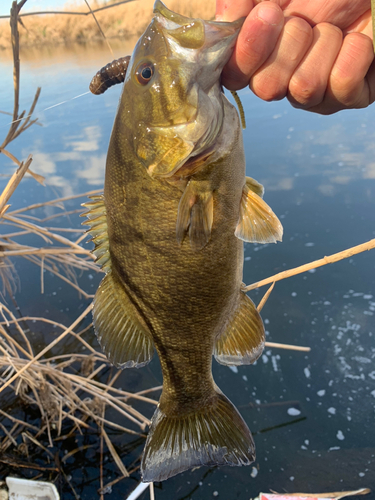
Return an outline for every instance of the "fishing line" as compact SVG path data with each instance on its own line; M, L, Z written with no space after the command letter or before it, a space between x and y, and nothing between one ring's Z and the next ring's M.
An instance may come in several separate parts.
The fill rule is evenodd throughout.
M40 111L40 112L44 112L45 111L56 107L69 102L85 95L90 94L90 91L87 91L87 92L80 94L72 98L65 100L61 102L48 107ZM14 123L16 123L26 119L32 116L32 114L26 116L13 121L3 126L8 126Z
M56 107L62 104L66 103L75 99L81 97L90 93L90 91L88 91L84 93L76 96L70 99L63 101L59 103L46 108L43 111Z

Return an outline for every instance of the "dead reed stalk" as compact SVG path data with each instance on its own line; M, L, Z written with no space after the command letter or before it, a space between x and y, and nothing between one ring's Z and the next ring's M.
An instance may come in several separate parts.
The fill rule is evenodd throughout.
M258 312L263 308L271 293L276 282L311 270L328 264L334 263L360 253L371 250L375 248L375 238L367 242L350 248L332 255L292 269L284 271L270 277L247 286L243 286L243 291L247 292L265 285L272 283L272 284L262 299L258 307ZM304 350L307 348L298 348L297 346L296 350Z
M104 426L129 434L146 437L143 433L150 420L128 403L129 398L156 406L158 401L141 394L131 393L113 386L121 371L116 371L105 384L95 379L110 365L105 356L91 347L75 329L87 316L91 310L91 303L80 316L68 327L44 318L16 318L6 306L2 305L1 312L3 319L0 325L0 393L9 387L27 404L39 408L42 421L41 428L36 428L1 410L1 415L16 424L10 431L5 432L4 437L0 442L0 451L5 452L9 446L17 446L17 436L23 435L44 449L38 437L46 432L50 446L53 446L53 441L61 436L64 421L70 421L74 429L90 428L89 420L96 423L100 428L109 452L124 477L129 475L107 433ZM24 327L29 320L46 322L63 330L61 334L41 351L35 355ZM54 354L46 354L68 335L73 335L84 347L86 353ZM112 418L104 418L104 412L107 405L134 426L138 427L140 431L115 423ZM9 329L13 325L16 329L17 335L13 333L8 334L5 328ZM77 366L80 366L80 373L77 373ZM27 433L23 432L24 427L28 429Z
M141 437L150 421L128 401L138 401L155 407L157 400L144 395L149 392L161 390L161 386L137 393L130 393L115 386L120 371L110 375L106 383L97 380L110 365L105 356L91 347L77 330L78 325L88 317L92 307L90 303L69 327L47 318L25 317L17 318L5 304L0 303L0 314L4 320L0 322L0 394L8 387L26 403L39 409L42 424L40 428L23 421L0 409L1 416L13 424L11 430L0 422L4 434L0 444L0 452L19 445L20 436L38 446L48 455L50 451L41 443L44 433L50 445L62 435L64 422L70 421L73 431L91 428L92 421L99 427L102 441L101 455L105 444L122 475L110 484L129 476L131 471L125 467L108 434L106 427ZM24 111L19 114L19 47L18 22L19 12L26 0L19 3L13 2L10 21L14 62L14 106L12 123L0 151L13 160L17 168L0 197L0 225L12 227L12 232L4 233L0 238L0 272L7 289L11 293L11 265L8 260L20 255L41 268L41 292L45 288L43 275L46 270L68 283L86 299L93 297L79 286L74 270L99 272L90 252L80 245L84 237L83 230L74 228L56 229L45 227L46 222L57 216L66 216L77 211L66 211L63 203L77 197L96 194L96 191L36 204L12 211L8 202L26 172L30 172L40 183L43 179L30 171L31 156L22 163L4 148L38 120L31 118L40 93L40 88L36 93L28 114ZM262 309L274 287L275 282L315 268L329 264L375 247L375 239L364 244L279 274L245 287L244 292L272 283L257 309ZM29 321L42 322L63 330L60 334L42 350L36 353L29 339L26 326ZM53 354L52 349L70 335L84 347L84 353ZM49 205L62 211L47 218L30 216L29 212ZM29 235L38 235L42 244L38 246L31 246L20 243L19 239ZM113 418L106 417L106 408L110 408L127 421L126 425L117 424ZM308 351L309 348L267 342L266 346L270 347ZM170 1L170 7L190 16L193 5L180 8ZM76 239L65 237L61 232L76 233ZM106 488L101 479L101 493ZM141 5L147 4L146 0L142 0ZM150 485L151 497L154 491ZM130 16L129 23L135 20Z
M157 401L147 397L127 392L113 386L120 372L116 372L105 385L96 380L109 365L107 359L88 344L75 329L87 316L91 310L91 303L68 328L46 318L17 318L5 304L0 302L0 314L3 320L0 324L0 394L9 387L24 403L39 408L42 424L39 429L1 410L2 419L15 424L9 429L0 421L3 434L0 440L0 450L3 454L9 447L18 447L20 437L32 442L46 453L51 454L40 441L39 436L46 434L50 447L61 435L64 422L69 422L78 433L81 429L90 427L89 421L95 422L100 428L108 449L123 476L128 474L108 436L104 426L141 437L150 420L128 403L129 398L156 406ZM3 278L4 294L7 290L13 300L12 265L9 259L20 256L41 267L41 292L44 288L44 271L49 271L69 284L87 299L93 297L78 285L74 270L99 272L89 251L80 245L85 235L83 229L45 227L45 223L53 218L77 212L65 210L63 203L81 195L36 204L11 212L8 203L27 170L40 182L44 179L30 171L31 155L22 163L4 148L38 120L31 118L40 93L39 88L27 116L25 111L19 114L20 73L18 24L19 12L26 0L19 3L13 1L10 20L14 61L14 101L13 120L0 150L18 166L0 197L0 223L3 227L12 226L11 232L3 231L0 237L0 274ZM28 337L30 332L27 325L30 320L43 322L62 329L62 333L41 351L35 353ZM72 336L81 343L86 353L51 354L51 349L68 336ZM137 431L103 416L107 405L128 421ZM29 216L30 210L43 209L46 205L55 207L59 212L47 218ZM41 241L41 246L30 246L19 241L27 235L37 235ZM75 240L64 236L64 231L78 235ZM60 470L76 496L73 486L62 470ZM77 365L81 367L81 373L77 373ZM83 195L96 194L96 190Z
M94 2L89 2L89 8L82 3L82 7L76 5L74 9L67 4L63 11L55 12L48 12L44 11L24 14L21 15L22 25L20 32L20 40L21 46L51 43L84 42L101 39L104 33L106 40L116 37L124 39L131 37L139 37L145 29L151 17L154 0L139 0L135 1L127 0L123 2L109 3L105 5L97 3L98 7L94 7ZM165 2L173 10L189 17L200 17L206 19L213 19L215 11L215 0L209 0L202 2L195 0L186 1L180 0L170 0ZM0 23L0 49L8 48L10 38L8 28L5 23ZM93 11L96 21L92 16Z

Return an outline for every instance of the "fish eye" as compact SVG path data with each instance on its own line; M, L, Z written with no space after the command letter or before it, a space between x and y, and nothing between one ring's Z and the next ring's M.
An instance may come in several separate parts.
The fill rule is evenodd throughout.
M135 73L136 80L142 85L146 85L151 79L154 73L154 66L153 64L149 62L145 62L140 65L137 69Z

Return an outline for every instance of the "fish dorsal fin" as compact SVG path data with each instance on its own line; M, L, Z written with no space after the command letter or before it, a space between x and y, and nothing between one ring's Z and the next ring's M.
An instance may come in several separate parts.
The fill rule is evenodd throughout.
M94 299L93 317L95 331L103 351L114 365L119 368L142 367L150 361L153 355L154 347L151 335L146 325L137 312L135 307L129 298L120 282L116 280L111 271L111 261L109 249L109 242L107 228L107 220L104 195L90 197L91 201L82 205L89 210L82 215L89 219L82 223L89 226L88 232L95 245L93 252L97 262L107 274L100 284Z
M253 363L261 354L263 350L265 341L265 334L262 320L254 304L248 296L242 292L240 292L239 304L225 330L215 342L214 356L219 363L226 365L240 365Z
M110 271L102 281L95 295L93 311L93 321L96 334L99 342L103 351L111 362L118 368L128 368L145 366L153 357L154 347L153 341L150 333L146 325L137 312L135 307L126 293L123 287Z
M189 229L190 245L194 251L199 251L207 244L210 239L213 221L213 192L199 190L199 184L190 181L185 190L181 198L179 203L176 227L176 235L178 243L182 244L185 235Z
M259 193L263 194L263 187L251 178L247 178L246 183L243 189L240 207L240 216L238 225L235 232L235 236L242 240L247 242L268 243L275 243L282 240L283 228L279 220L270 207L264 202Z
M107 273L111 268L111 262L109 250L109 245L107 227L107 221L105 204L103 195L89 197L93 201L82 204L88 211L80 215L85 216L89 219L85 221L81 224L89 226L88 232L91 236L91 241L96 245L92 252L96 258L96 263L101 266L102 270Z

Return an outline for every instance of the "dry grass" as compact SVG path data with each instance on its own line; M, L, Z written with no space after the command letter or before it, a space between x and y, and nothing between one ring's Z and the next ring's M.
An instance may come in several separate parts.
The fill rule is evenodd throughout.
M121 474L117 480L129 477L129 473L120 458L107 433L106 428L134 435L145 437L144 431L150 421L129 403L129 399L149 404L154 408L157 404L157 400L146 397L145 393L161 389L157 387L141 393L132 393L113 387L121 371L112 372L105 385L97 380L108 367L109 363L105 356L91 347L81 336L87 328L77 333L73 330L91 312L91 304L69 328L45 318L24 317L16 319L12 312L2 303L1 312L3 320L0 324L0 393L9 386L26 406L36 406L40 412L41 424L36 427L0 409L0 416L5 425L0 423L3 437L0 441L0 456L4 456L9 448L19 449L21 444L32 443L59 465L54 471L64 476L63 469L64 462L77 450L73 450L58 461L42 443L47 441L49 448L56 447L56 441L74 433L81 433L85 429L92 429L92 423L96 424L97 428ZM24 327L28 321L48 323L61 329L62 333L42 351L35 355ZM72 353L42 356L67 335L71 335L81 343L87 353L82 354ZM106 407L114 410L125 421L138 427L138 431L114 422L113 411L111 418L106 418ZM110 486L102 481L102 490ZM16 461L8 465L21 467ZM66 432L66 420L71 424ZM40 470L50 470L41 466ZM70 485L74 494L74 486ZM101 455L103 461L103 448Z
M135 431L106 419L101 415L107 405L114 409L129 421L138 426L141 434L150 421L126 402L131 398L137 399L155 406L157 401L136 393L135 394L112 387L121 372L118 371L104 384L95 380L109 364L104 354L98 352L81 337L87 328L80 332L75 332L75 327L91 312L91 304L69 327L45 318L26 317L16 318L12 312L5 304L1 304L0 341L0 392L9 387L25 402L30 405L36 405L39 409L43 423L42 428L38 429L38 436L47 431L52 446L52 430L58 438L61 434L62 423L64 419L70 419L77 430L88 425L86 421L90 418L99 423L103 422L109 426L130 434L140 434ZM62 330L61 334L42 351L35 355L24 326L28 321L47 323ZM70 353L44 356L56 345L64 339L69 334L81 343L87 353L82 354ZM0 450L5 451L21 432L18 428L15 435L8 433L0 443ZM150 392L161 389L157 387L150 389ZM81 366L77 375L77 362ZM24 428L29 426L24 422ZM11 420L12 416L6 415Z
M22 163L4 148L37 121L31 119L40 92L39 88L29 111L19 112L19 42L17 22L19 5L14 4L11 21L14 68L14 102L13 119L8 132L0 148L0 153L4 154L14 162L16 169L0 197L0 222L2 229L0 240L0 274L3 285L3 298L0 302L0 390L2 401L11 394L18 407L20 403L38 409L41 423L37 427L5 411L3 403L0 412L0 463L17 468L22 467L47 472L53 471L61 475L70 486L74 496L79 498L64 471L63 463L69 456L57 460L43 443L50 447L63 437L62 432L78 433L96 426L101 437L101 487L106 489L103 479L104 442L121 474L121 479L129 475L107 433L107 428L141 437L150 421L129 403L129 398L155 406L158 402L141 394L133 394L115 387L120 371L113 372L105 384L100 382L104 371L110 369L110 364L103 354L97 351L83 338L83 334L92 327L91 323L79 333L76 329L91 312L92 304L68 327L48 318L40 317L16 317L3 299L7 292L17 308L14 296L16 285L16 277L12 260L17 255L40 267L41 293L44 289L44 271L48 271L71 286L87 300L93 297L79 286L76 271L101 272L89 251L81 246L86 234L82 228L54 228L49 226L52 219L68 216L83 209L66 211L64 203L74 198L85 197L97 193L97 190L67 198L61 198L11 211L9 201L26 173L32 174L36 181L43 183L43 178L30 171L31 155ZM49 326L52 335L60 328L61 333L43 349L35 352L30 337L29 322L33 322L33 330L41 324ZM47 460L54 459L56 467L24 463L16 458L19 450L30 443L38 448ZM74 346L70 352L62 348L52 349L70 336L81 345L80 354ZM48 206L55 208L55 213L47 218L34 215ZM40 243L33 246L27 244L28 236L37 237ZM113 421L116 414L121 416L121 425ZM106 419L106 408L111 408L111 417ZM9 458L9 450L17 453Z
M53 229L42 225L56 217L64 217L76 212L81 212L81 209L67 212L64 208L63 202L77 197L77 196L66 198L61 198L48 202L5 213L0 220L0 225L12 227L12 232L2 234L0 238L0 259L6 262L12 257L20 256L39 266L41 270L41 275L40 291L44 293L44 271L48 271L58 277L78 291L84 298L92 298L92 296L82 289L78 283L75 270L100 272L99 268L94 264L92 254L80 244L85 235L84 229L71 228ZM58 213L44 219L26 215L28 211L33 210L37 207L41 208L48 205L60 209ZM31 246L20 242L28 235L37 235L41 241L41 246ZM79 234L78 238L71 240L58 232ZM91 191L78 196L85 199L87 194L92 195L99 191ZM0 266L0 274L2 269Z
M22 21L20 28L20 46L50 43L85 42L102 37L97 25L91 15L84 16L78 15L35 15L21 17ZM145 29L151 19L154 0L135 0L125 4L116 6L94 13L106 38L140 36ZM213 19L215 11L215 0L209 0L202 2L195 0L186 1L182 0L170 0L165 2L169 8L189 17L200 17L206 19ZM7 20L0 20L0 49L10 48L10 28ZM75 5L69 5L65 6L65 11L73 11L88 12L87 4L82 0ZM102 2L95 2L91 0L90 5L93 10L101 6Z
M101 474L101 499L106 488L129 475L107 433L107 428L142 436L150 421L131 404L129 400L145 403L153 407L157 404L156 400L145 396L145 392L134 394L117 388L115 384L121 371L113 371L106 383L98 381L109 366L107 359L84 340L83 334L92 324L80 331L76 329L91 311L91 303L69 327L58 323L52 318L16 317L4 301L0 301L0 394L7 389L24 403L38 409L42 426L37 427L15 417L10 413L0 410L0 457L8 450L30 442L42 450L48 456L52 455L42 442L52 445L62 437L63 427L70 423L70 433L77 433L96 425L100 432L101 472L103 468L103 456L105 444L122 476L106 485ZM31 156L24 163L15 158L4 148L37 120L30 119L40 92L37 92L28 114L19 112L19 77L17 12L13 11L12 21L15 86L15 100L12 124L0 150L15 162L16 169L0 198L0 225L12 228L8 232L4 230L0 240L0 273L5 291L13 298L15 283L12 260L16 256L21 256L39 267L41 271L41 292L43 292L43 275L45 269L67 283L87 300L92 296L80 287L76 275L76 271L99 271L89 251L81 246L85 235L81 229L67 227L58 230L48 225L53 218L67 216L77 211L66 211L64 204L68 200L96 193L91 192L68 198L62 198L12 211L8 202L26 172L30 173ZM30 22L28 29L23 35L24 43L35 30L34 41L43 41L38 34L41 26L53 26L48 36L48 40L65 41L70 32L79 38L79 28L87 36L82 18L56 17L25 18L25 25ZM26 325L30 321L47 324L62 331L47 347L37 352L31 343ZM126 18L127 26L141 31L148 22L153 1L141 0L121 7L129 13L120 19ZM338 254L250 285L247 290L284 279L317 266L337 261ZM120 15L119 7L106 11L107 21L97 16L107 37L116 32L115 25ZM84 352L68 352L55 348L71 337L84 348ZM346 258L356 253L374 248L374 240L339 254L339 258ZM47 205L55 207L57 213L47 218L37 217L29 211L40 209ZM39 237L40 245L32 246L22 243L23 238L31 235ZM180 9L171 1L168 6L190 16L195 5L191 2L186 10ZM124 419L124 423L120 425L105 414L107 408ZM273 284L259 305L259 310L263 307L272 290ZM62 465L57 464L55 468L49 468L65 477ZM91 17L83 20L90 23L91 37L96 27ZM290 346L267 344L273 347L294 348ZM42 182L42 178L32 172L37 181ZM77 451L73 449L61 462ZM203 4L205 9L210 9L211 3ZM206 10L202 17L211 17ZM146 392L160 390L159 386ZM57 26L61 18L61 28ZM69 239L69 234L77 235Z

